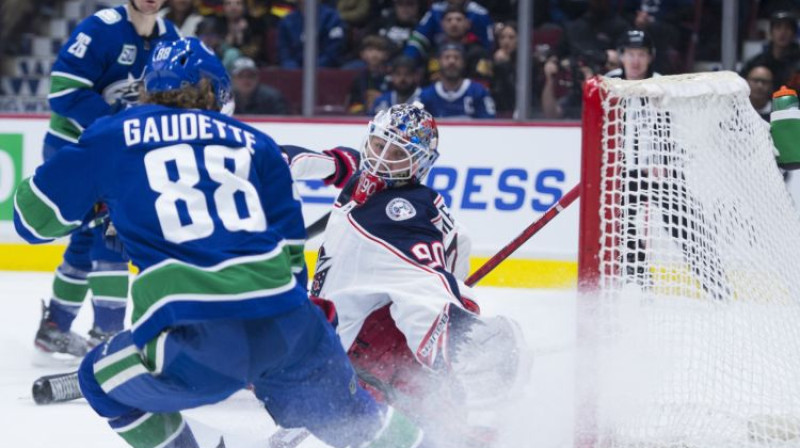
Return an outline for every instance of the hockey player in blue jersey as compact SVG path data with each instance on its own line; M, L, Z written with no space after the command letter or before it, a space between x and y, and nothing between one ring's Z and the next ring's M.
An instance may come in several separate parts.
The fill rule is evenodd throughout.
M445 117L456 118L496 118L494 101L485 87L464 77L465 65L465 51L463 45L451 43L441 46L439 58L441 80L434 83L423 89L419 99L433 116L439 118Z
M311 292L314 296L335 304L340 338L364 384L376 396L416 417L436 446L485 448L491 444L483 436L493 433L467 424L471 411L491 411L513 396L525 377L524 342L516 324L508 318L480 316L473 290L464 283L469 267L470 242L462 227L453 219L441 195L421 182L439 155L437 126L432 116L418 104L400 104L378 113L372 121L361 151L361 171L352 176L336 201L324 235ZM328 171L317 169L317 177L345 171L328 159Z
M60 51L52 69L49 102L53 111L44 143L44 159L48 160L64 146L77 143L81 133L100 117L106 116L138 98L139 79L153 47L159 42L176 40L180 36L173 24L156 16L165 0L130 0L127 5L102 10L82 21ZM51 296L35 338L36 348L47 353L66 353L80 359L87 351L89 346L122 329L128 292L128 262L119 254L107 249L102 242L101 228L75 232L56 272ZM89 342L69 329L87 293L91 289L94 317Z
M379 405L357 383L355 374L332 328L306 295L302 253L305 234L299 200L294 197L289 169L273 139L219 112L231 99L230 81L218 59L196 39L191 38L157 46L144 74L143 105L97 121L83 133L80 142L63 148L18 187L15 199L15 229L30 243L46 242L82 227L97 200L106 203L122 244L140 273L132 284L133 327L115 335L86 354L78 373L81 391L93 409L132 447L194 447L198 446L179 410L220 401L249 385L276 422L285 427L303 426L332 447L421 447L422 431L392 408Z

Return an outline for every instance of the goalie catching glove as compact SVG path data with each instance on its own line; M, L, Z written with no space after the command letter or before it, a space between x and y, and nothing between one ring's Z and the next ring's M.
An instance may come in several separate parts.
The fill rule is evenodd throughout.
M339 189L343 188L349 179L358 171L360 162L360 154L355 150L340 147L323 151L323 154L330 156L333 160L335 164L335 172L331 175L323 180L325 185L332 185Z

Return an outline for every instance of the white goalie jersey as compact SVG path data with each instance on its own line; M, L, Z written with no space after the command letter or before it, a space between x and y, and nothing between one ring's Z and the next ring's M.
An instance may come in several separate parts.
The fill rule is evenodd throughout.
M432 189L421 185L412 185L379 191L360 206L350 199L356 180L355 175L342 192L334 206L320 251L311 294L334 302L338 313L338 330L345 348L350 347L370 313L390 303L391 317L405 337L409 348L420 362L431 367L446 341L441 329L448 325L448 309L452 306L463 308L463 300L472 300L472 290L463 283L468 272L470 243L462 228L454 222L442 197Z

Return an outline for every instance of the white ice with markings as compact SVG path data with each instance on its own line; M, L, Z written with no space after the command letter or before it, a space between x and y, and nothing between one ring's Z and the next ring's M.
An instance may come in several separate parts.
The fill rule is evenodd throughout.
M88 405L84 400L46 406L36 406L30 397L33 380L44 375L64 372L75 367L36 367L33 339L40 317L40 299L48 297L53 274L0 272L0 295L3 311L0 315L0 357L3 361L0 377L0 417L3 423L3 447L110 448L127 446ZM518 402L511 405L502 417L503 425L501 438L494 448L566 448L572 446L575 320L575 292L515 289L477 288L484 315L502 314L513 317L519 321L535 357L529 382ZM276 427L258 401L245 390L221 403L183 412L203 448L216 448L220 436L224 435L227 448L266 448L268 437ZM84 306L74 325L76 331L85 334L91 322L91 306ZM301 447L314 448L327 446L317 440L307 440Z

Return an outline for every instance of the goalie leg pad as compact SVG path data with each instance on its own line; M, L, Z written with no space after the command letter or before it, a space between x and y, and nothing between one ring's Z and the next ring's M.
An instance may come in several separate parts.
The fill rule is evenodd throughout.
M462 389L465 405L470 408L478 409L491 404L503 402L514 394L525 379L529 371L528 351L521 330L516 322L503 316L481 317L455 307L450 307L452 327L448 335L445 354L448 359L449 375Z
M418 396L423 395L423 382L431 377L431 373L425 370L416 360L414 355L408 347L406 338L396 325L390 314L390 305L386 305L370 314L365 321L358 335L347 353L358 374L363 386L379 401L394 403L399 395Z

